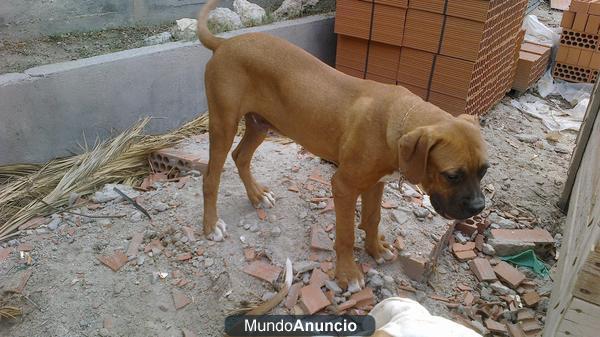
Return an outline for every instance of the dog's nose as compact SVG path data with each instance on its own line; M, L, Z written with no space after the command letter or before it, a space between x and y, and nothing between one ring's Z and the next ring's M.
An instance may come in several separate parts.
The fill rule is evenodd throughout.
M470 199L465 205L469 213L476 215L480 213L485 207L485 199L482 197L477 197Z

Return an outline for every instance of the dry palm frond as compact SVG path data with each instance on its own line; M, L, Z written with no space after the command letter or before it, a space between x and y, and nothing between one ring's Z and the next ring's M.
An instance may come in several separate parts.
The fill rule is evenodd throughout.
M150 172L147 163L148 155L157 150L174 145L184 139L208 131L208 114L204 114L171 133L163 135L144 135L142 131L151 118L145 118L132 128L80 155L53 160L43 165L25 164L0 166L0 240L17 234L20 225L37 216L47 216L68 203L69 195L73 192L83 196L92 193L105 184L120 182L133 185ZM269 140L282 143L290 143L286 138L276 137ZM240 123L238 134L244 133L244 123Z
M22 315L22 311L20 308L9 306L3 306L1 307L0 308L0 319L14 319L18 316Z

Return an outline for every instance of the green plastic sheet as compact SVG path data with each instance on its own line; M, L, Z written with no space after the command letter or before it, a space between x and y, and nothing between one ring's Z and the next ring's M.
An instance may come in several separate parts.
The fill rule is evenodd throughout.
M534 271L538 275L546 279L549 275L549 270L547 265L542 261L538 258L534 251L530 249L521 253L511 256L501 257L502 260L509 262L515 265L526 267Z

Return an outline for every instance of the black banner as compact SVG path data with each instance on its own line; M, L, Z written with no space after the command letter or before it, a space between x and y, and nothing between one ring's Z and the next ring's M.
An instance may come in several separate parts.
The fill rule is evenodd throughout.
M374 333L375 327L375 322L373 316L331 315L273 315L251 316L236 315L226 317L225 322L225 331L230 337L243 336L315 336L319 335L334 336L370 336Z

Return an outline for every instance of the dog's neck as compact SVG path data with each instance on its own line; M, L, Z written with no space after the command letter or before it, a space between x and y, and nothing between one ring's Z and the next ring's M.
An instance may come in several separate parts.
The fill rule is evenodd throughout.
M452 118L452 115L438 108L432 107L431 103L426 102L416 95L412 95L408 98L395 102L390 110L389 120L387 125L386 140L388 146L391 150L395 163L398 163L398 140L406 134L420 127L436 124L444 119Z

